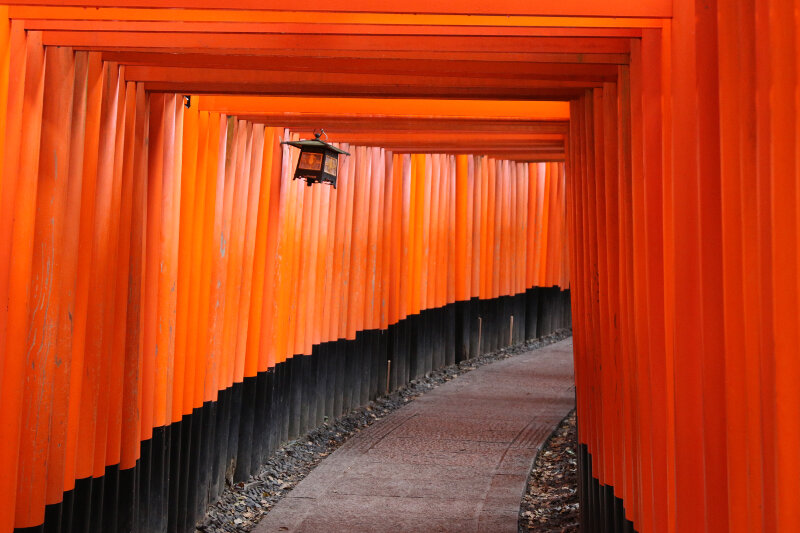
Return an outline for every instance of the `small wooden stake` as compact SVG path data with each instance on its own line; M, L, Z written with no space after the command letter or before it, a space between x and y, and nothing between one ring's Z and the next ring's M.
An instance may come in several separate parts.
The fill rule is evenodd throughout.
M387 370L386 391L386 395L388 395L390 390L390 385L391 365L391 359L387 360Z
M477 341L478 349L478 355L482 355L481 345L482 333L482 317L478 317L479 324L478 337L478 343Z

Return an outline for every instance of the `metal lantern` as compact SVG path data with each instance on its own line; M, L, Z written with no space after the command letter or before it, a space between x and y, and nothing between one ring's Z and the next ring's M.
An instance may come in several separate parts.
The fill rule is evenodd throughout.
M349 153L319 139L325 132L321 129L321 133L315 133L315 140L284 141L280 143L300 148L301 152L294 175L294 179L305 179L308 187L317 182L331 184L336 189L340 154L350 155Z

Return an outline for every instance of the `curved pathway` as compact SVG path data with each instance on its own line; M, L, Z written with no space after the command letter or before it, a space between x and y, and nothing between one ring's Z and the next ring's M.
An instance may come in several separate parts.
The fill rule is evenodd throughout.
M572 337L563 341L478 368L436 388L354 436L316 468L275 507L255 529L255 533L280 532L460 532L517 532L518 513L527 478L537 451L560 421L575 405L572 363Z

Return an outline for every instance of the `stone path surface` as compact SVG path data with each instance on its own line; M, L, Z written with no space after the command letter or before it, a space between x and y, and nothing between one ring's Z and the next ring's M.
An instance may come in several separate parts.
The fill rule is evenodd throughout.
M572 343L570 339L478 368L440 386L379 421L353 437L318 466L281 501L255 529L255 533L280 532L308 533L329 532L469 532L516 533L520 503L535 455L554 428L574 406Z

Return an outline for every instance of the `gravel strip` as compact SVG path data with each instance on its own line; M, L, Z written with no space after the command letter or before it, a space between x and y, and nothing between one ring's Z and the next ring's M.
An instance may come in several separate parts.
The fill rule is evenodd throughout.
M276 503L304 478L314 467L356 433L433 388L477 367L552 344L570 336L572 330L566 329L541 338L504 349L434 371L430 375L410 382L406 387L380 398L333 421L329 421L305 435L280 447L259 472L248 481L227 487L219 501L208 508L204 520L196 526L196 531L208 533L250 531Z
M565 417L538 454L529 477L527 491L522 501L519 520L519 533L533 532L542 533L571 533L579 531L579 510L577 486L577 435L575 410Z

